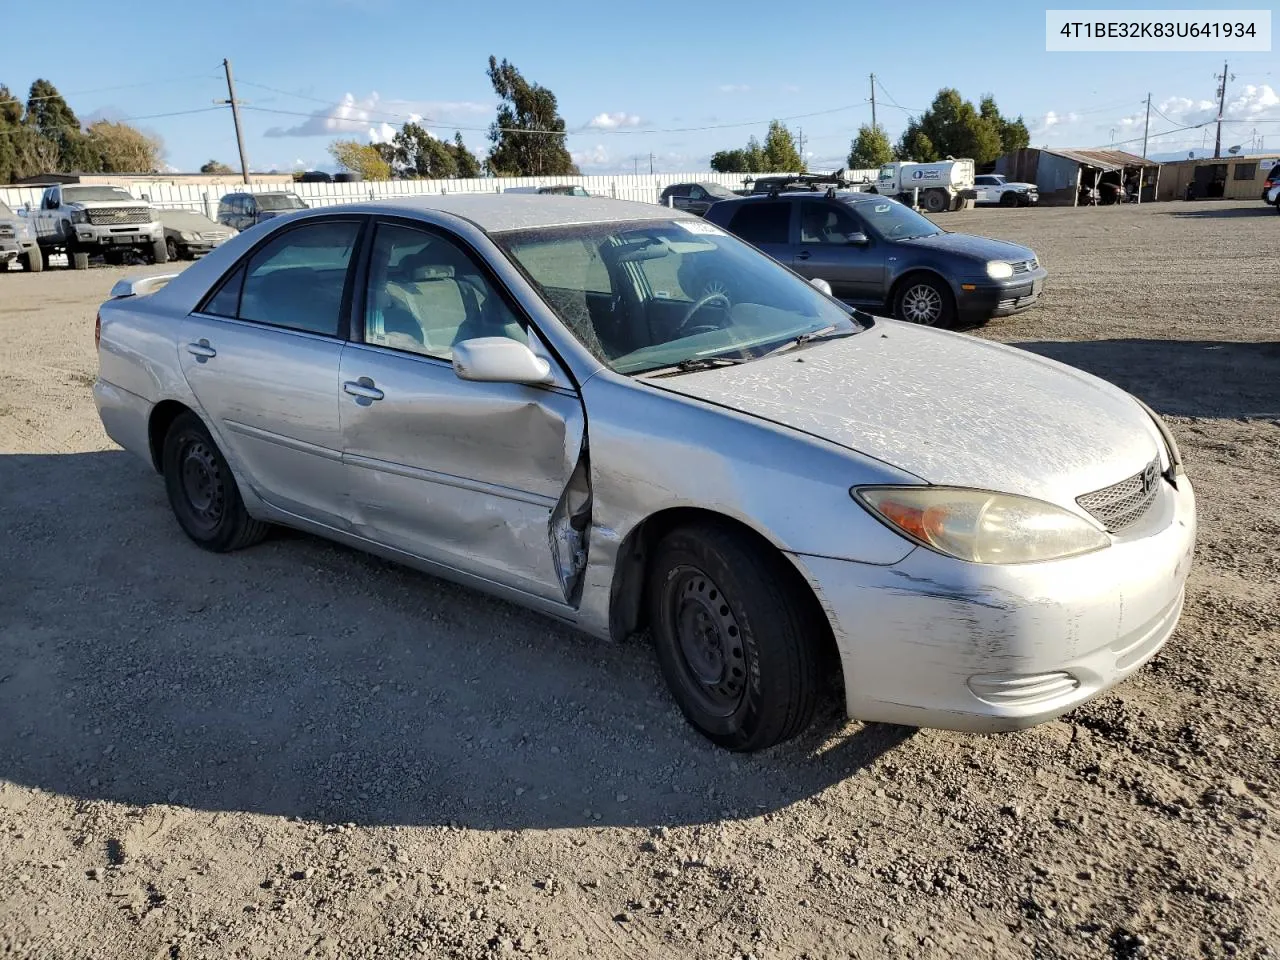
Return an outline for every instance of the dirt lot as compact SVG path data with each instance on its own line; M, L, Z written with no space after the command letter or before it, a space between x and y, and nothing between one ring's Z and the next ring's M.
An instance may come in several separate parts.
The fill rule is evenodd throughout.
M505 604L307 537L283 534L248 552L214 557L190 545L171 518L159 479L104 437L92 405L94 310L119 270L0 276L0 956L48 958L379 957L1111 957L1274 956L1280 931L1280 335L1276 253L1280 218L1258 204L1177 203L1130 208L977 211L945 217L946 226L1032 243L1051 272L1043 308L977 331L1079 365L1133 390L1170 418L1201 500L1201 538L1183 623L1162 655L1114 694L1027 733L987 738L843 722L834 703L803 740L748 758L714 750L680 720L645 645L605 646Z

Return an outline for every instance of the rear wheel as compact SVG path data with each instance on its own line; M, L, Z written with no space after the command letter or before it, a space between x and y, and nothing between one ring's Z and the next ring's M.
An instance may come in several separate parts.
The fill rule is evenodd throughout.
M950 326L954 319L955 307L951 292L941 280L925 275L907 278L900 288L894 302L894 314L897 319L926 326Z
M648 584L649 615L658 660L673 697L690 723L712 741L733 751L761 750L801 733L811 723L817 699L819 650L826 637L826 625L799 588L797 575L765 545L741 532L712 523L679 528L664 538L654 553Z
M923 199L923 204L926 211L930 213L940 213L946 211L950 205L950 198L947 193L941 190L930 190L925 192Z
M214 552L226 552L254 545L266 536L268 525L249 516L229 467L205 426L195 414L189 412L180 415L173 421L165 437L162 463L166 489L173 511L184 532L200 546Z

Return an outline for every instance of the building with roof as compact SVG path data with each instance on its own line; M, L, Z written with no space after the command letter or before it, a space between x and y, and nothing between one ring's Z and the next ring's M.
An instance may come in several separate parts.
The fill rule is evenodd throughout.
M1164 200L1187 199L1190 186L1192 199L1217 198L1251 200L1261 199L1264 189L1264 183L1280 162L1280 155L1274 153L1266 155L1232 156L1181 160L1163 163L1157 199Z
M1035 183L1039 189L1041 205L1073 206L1112 202L1118 192L1142 185L1141 200L1148 201L1156 199L1161 164L1124 151L1110 150L1083 150L1045 147L1021 149L996 159L994 172L1012 181Z

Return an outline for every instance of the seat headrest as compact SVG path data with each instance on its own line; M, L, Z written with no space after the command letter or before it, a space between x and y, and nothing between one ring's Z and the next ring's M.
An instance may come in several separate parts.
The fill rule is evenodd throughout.
M433 281L451 279L455 277L455 268L451 265L435 263L423 263L412 268L410 272L411 279L415 282Z

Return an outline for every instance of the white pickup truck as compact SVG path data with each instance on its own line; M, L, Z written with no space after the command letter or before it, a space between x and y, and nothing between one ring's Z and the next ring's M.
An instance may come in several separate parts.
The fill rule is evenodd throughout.
M53 185L45 190L38 210L32 210L29 217L45 259L57 252L66 253L69 267L86 270L91 254L101 254L108 263L119 264L124 262L126 252L131 251L154 263L168 262L164 230L157 213L147 202L134 197L121 187L106 185Z
M974 165L970 158L927 163L895 162L882 165L876 182L870 191L910 204L915 200L918 190L918 202L929 214L961 209L966 200L976 199Z
M1010 182L1002 175L994 174L978 175L975 180L976 204L997 204L1007 207L1035 205L1039 200L1038 187L1035 183Z

